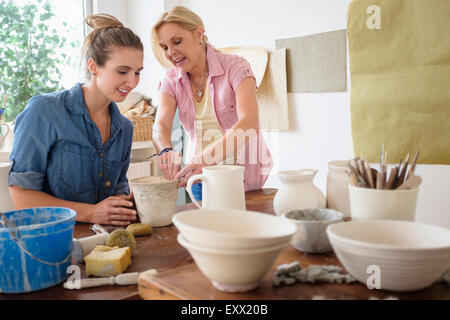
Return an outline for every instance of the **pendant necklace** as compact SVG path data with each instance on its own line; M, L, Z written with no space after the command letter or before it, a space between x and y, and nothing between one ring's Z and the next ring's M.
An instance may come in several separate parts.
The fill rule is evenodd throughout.
M194 80L192 76L189 73L189 76L192 82L197 89L196 91L196 95L199 97L202 97L204 93L202 90L202 89L204 82L207 78L209 74L209 72L205 72L201 80L200 85L197 85Z

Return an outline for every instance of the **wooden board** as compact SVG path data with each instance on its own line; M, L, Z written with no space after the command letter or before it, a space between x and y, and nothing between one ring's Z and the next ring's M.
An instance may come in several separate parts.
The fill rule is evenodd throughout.
M370 290L364 285L358 282L350 284L329 284L325 283L313 284L297 283L293 285L276 287L272 286L272 278L277 266L281 264L298 261L304 269L312 264L329 265L337 265L343 267L333 253L317 255L311 255L303 254L289 245L279 256L272 269L264 278L257 289L246 293L228 293L220 291L214 288L209 280L205 277L194 263L185 265L162 272L152 277L140 277L138 285L139 294L143 299L162 300L180 299L191 300L274 300L285 299L289 300L332 299L345 300L352 299L385 299L389 297L394 297L400 299L450 299L450 291L448 286L442 283L438 283L426 289L417 292L399 293L380 290Z

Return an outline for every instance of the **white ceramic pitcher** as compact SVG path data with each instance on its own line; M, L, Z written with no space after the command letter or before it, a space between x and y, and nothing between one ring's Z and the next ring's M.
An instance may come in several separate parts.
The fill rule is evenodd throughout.
M246 210L245 204L244 181L244 166L224 165L218 165L214 166L203 167L202 174L195 175L189 178L187 184L187 190L192 201L198 208L202 208L196 200L192 192L192 186L195 181L202 180L203 184L202 189L202 207L210 209L227 209Z
M299 170L289 170L277 172L282 184L275 196L273 202L274 210L277 215L282 215L283 213L295 210L318 208L325 208L326 204L326 199L323 193L313 184L313 180L318 171L315 169L303 169Z

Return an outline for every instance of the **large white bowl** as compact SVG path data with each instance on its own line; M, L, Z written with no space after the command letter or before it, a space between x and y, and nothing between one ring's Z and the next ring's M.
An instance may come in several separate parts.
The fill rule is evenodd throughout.
M283 248L290 244L289 240L285 242L271 247L245 250L218 250L192 244L183 238L182 234L178 234L177 240L182 246L188 250L200 270L208 279L212 281L213 286L219 290L229 292L245 292L255 289L263 278L271 268Z
M172 218L174 224L186 240L195 245L217 249L251 249L268 247L289 241L296 231L296 226L291 223L273 215L249 211L218 209L201 209L180 212Z
M376 284L375 278L377 267L379 271L380 288L393 291L413 291L425 288L437 281L450 266L450 229L430 225L407 221L377 220L375 221L354 221L332 225L327 228L327 233L332 246L338 258L348 272L363 284L367 284L368 277L371 285Z

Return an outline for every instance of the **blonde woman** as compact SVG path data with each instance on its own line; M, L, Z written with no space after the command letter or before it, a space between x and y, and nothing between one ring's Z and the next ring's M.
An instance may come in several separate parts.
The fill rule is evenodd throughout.
M159 167L166 178L179 180L178 187L184 187L190 176L200 173L204 166L225 163L245 166L245 187L247 191L261 188L265 182L272 166L271 156L259 132L258 111L256 96L256 80L249 64L245 59L234 55L224 54L217 51L208 43L203 22L194 12L182 6L178 6L163 14L152 30L152 45L155 56L162 65L170 67L165 78L160 82L159 89L161 93L160 106L157 113L153 131L153 140L160 154L158 161ZM181 154L174 151L171 139L172 124L177 108L179 109L180 121L189 137L186 165L181 170ZM197 199L201 198L201 183L192 188Z
M10 193L17 209L42 206L56 206L72 208L77 212L77 221L116 225L127 225L136 219L136 213L133 207L133 198L130 192L126 175L129 166L133 129L131 122L121 115L115 102L121 102L137 86L143 66L143 46L139 38L114 17L104 14L86 16L86 23L93 28L85 40L83 48L83 57L86 67L87 83L76 83L72 89L50 94L39 95L32 98L16 121L14 142L10 160L13 164L9 176Z

